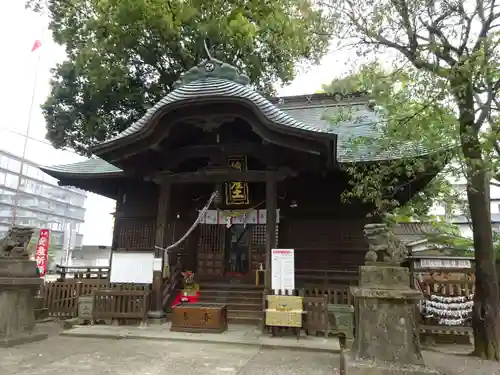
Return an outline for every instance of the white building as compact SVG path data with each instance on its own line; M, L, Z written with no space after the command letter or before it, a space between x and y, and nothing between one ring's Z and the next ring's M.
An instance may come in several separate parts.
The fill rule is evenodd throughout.
M93 245L84 245L80 248L78 248L73 251L71 257L71 266L76 267L110 267L111 246Z
M465 237L472 238L472 229L468 218L463 209L455 207L445 207L443 204L435 203L429 213L434 216L440 217L450 223L457 225L460 229L462 236ZM491 217L493 230L500 230L500 187L492 184L490 186L490 203ZM455 190L460 196L464 202L462 206L467 208L466 184L465 179L457 179L451 183Z
M84 207L87 196L85 192L78 189L58 186L57 180L42 172L35 163L21 158L5 151L0 151L0 239L4 236L12 225L15 216L15 224L34 227L41 229L50 229L51 233L50 243L51 257L52 261L49 265L49 269L53 269L56 264L66 264L69 260L71 251L82 246L83 236L80 232L80 226L84 221L86 211Z

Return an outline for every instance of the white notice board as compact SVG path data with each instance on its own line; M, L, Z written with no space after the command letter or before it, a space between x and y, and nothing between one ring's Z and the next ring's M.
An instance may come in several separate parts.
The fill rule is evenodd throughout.
M110 275L110 283L127 283L148 284L152 283L153 279L154 257L154 253L134 252L113 252L112 255Z
M271 271L272 283L271 287L276 291L280 289L284 291L285 290L291 290L295 289L295 278L294 255L294 249L272 249L271 260Z
M472 268L471 260L455 259L420 259L420 268L431 268L435 269L446 268L454 268L463 269Z

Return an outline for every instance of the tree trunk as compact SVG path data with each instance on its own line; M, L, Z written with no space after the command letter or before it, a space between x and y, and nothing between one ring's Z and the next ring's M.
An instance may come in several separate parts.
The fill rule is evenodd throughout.
M474 350L473 354L482 358L500 361L500 298L498 281L495 264L495 254L493 244L490 209L490 203L486 198L488 191L487 171L485 167L478 132L474 123L472 98L467 95L461 97L464 105L460 110L460 133L462 150L465 158L467 179L467 194L470 212L474 243L476 276L473 314L472 321L474 333Z

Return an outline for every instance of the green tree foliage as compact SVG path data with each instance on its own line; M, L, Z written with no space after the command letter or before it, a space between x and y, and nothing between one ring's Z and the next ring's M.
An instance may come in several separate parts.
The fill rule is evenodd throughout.
M335 32L342 40L354 45L362 55L385 53L384 58L394 60L395 72L401 70L409 72L414 81L424 83L412 87L412 98L419 97L427 103L418 110L404 119L412 120L412 126L398 126L400 132L394 139L412 132L417 133L417 138L425 145L434 143L430 139L437 135L443 144L458 139L457 144L462 155L463 169L467 182L467 198L472 227L476 264L476 283L473 314L473 320L475 347L474 354L489 359L500 360L500 301L489 206L489 182L496 162L491 152L498 138L498 118L497 95L500 88L500 5L493 0L476 0L470 3L454 0L429 1L415 0L329 0L324 3L330 9ZM436 117L435 110L445 109L441 123L450 125L435 127L442 129L443 133L423 132ZM418 163L407 163L406 168L411 175L418 167ZM407 112L404 106L400 111Z
M420 147L429 150L444 149L446 151L415 159L399 158L379 163L343 165L349 174L351 188L343 193L344 199L357 198L369 202L375 202L376 214L390 212L403 220L418 220L427 221L430 208L434 201L448 206L456 205L457 199L450 183L442 172L421 190L416 193L408 204L400 206L394 195L401 186L397 180L397 175L407 175L411 177L427 170L432 174L434 168L442 169L453 154L457 153L458 134L455 116L449 105L439 97L440 90L435 90L434 83L427 81L433 77L424 76L414 69L409 68L399 69L384 68L381 64L375 61L361 66L358 70L337 79L322 88L324 92L348 94L354 92L366 92L373 102L374 109L380 119L377 125L381 137L375 139L367 137L355 138L351 139L352 149L362 146L370 146L376 159L376 153L390 148L397 149L405 145L411 153L413 147ZM337 122L347 119L349 107L335 115L331 120L334 127ZM458 172L448 167L447 172Z
M294 77L296 63L317 62L328 47L329 26L319 10L313 8L313 0L253 0L247 1L198 0L49 0L47 10L51 18L50 28L55 41L66 48L67 59L53 70L52 90L42 109L47 123L48 138L56 148L71 148L85 154L87 147L115 135L136 120L151 106L169 92L180 75L206 58L203 41L208 38L213 57L236 66L249 76L256 87L266 93L272 92L272 84L290 82ZM36 10L43 8L43 0L29 0L27 5Z

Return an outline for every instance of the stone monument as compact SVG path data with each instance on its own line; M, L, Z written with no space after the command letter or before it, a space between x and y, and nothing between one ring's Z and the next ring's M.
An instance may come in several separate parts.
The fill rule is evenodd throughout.
M24 343L45 339L48 335L35 332L34 300L35 295L43 280L38 276L36 262L29 260L27 247L34 232L33 228L13 226L3 240L0 240L0 347L8 347Z
M355 298L356 308L356 333L352 349L345 354L344 362L346 367L346 375L403 375L439 374L438 372L425 367L421 353L418 328L415 319L415 304L421 297L421 293L410 288L409 269L399 266L404 255L404 247L393 235L385 224L367 224L364 230L369 246L365 259L365 266L360 267L360 278L359 287L352 287L352 293Z

